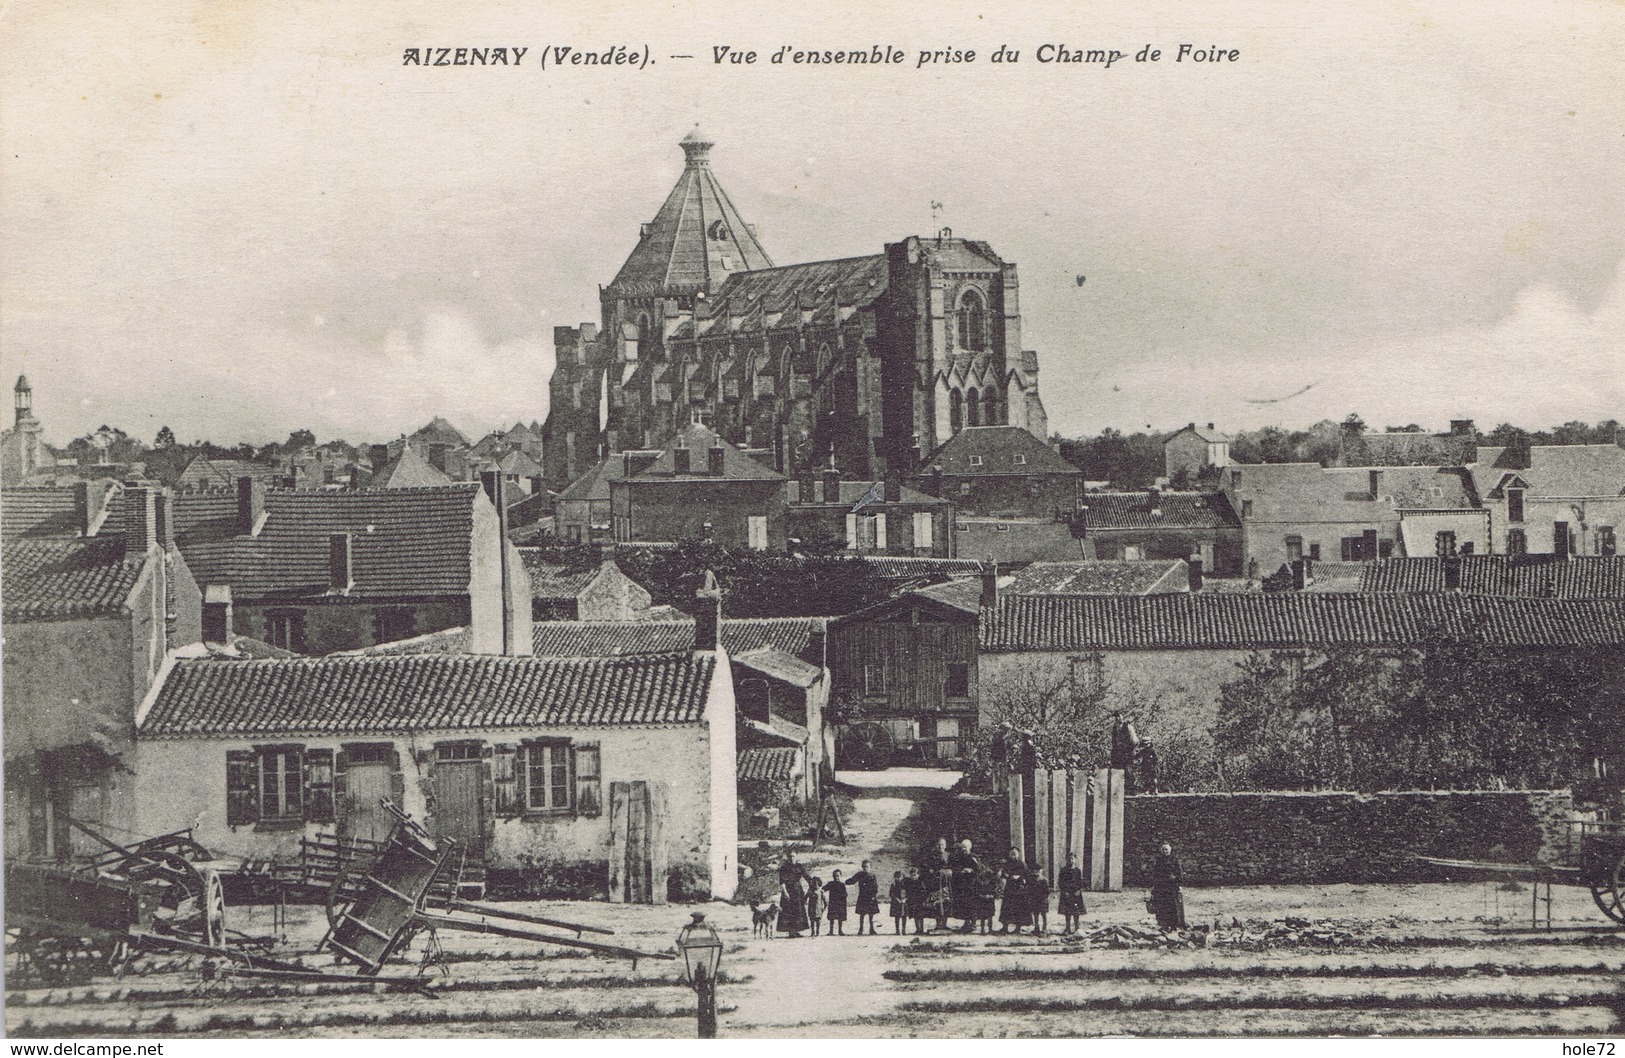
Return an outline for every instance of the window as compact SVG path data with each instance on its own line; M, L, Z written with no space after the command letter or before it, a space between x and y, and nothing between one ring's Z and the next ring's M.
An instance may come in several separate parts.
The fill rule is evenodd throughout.
M1435 552L1437 557L1446 558L1455 556L1457 552L1456 535L1454 531L1437 531L1435 535Z
M970 465L975 466L980 466L984 465L983 457L979 455L971 455L969 458Z
M961 297L957 312L957 324L959 344L960 348L973 352L982 351L986 346L986 322L983 302L979 292L967 289Z
M971 528L969 524L965 523L956 523L955 530L959 533L969 533Z
M1010 532L1010 527L1007 523L1000 522L995 525L995 532Z
M1314 561L1319 561L1321 557L1321 550L1319 542L1312 542L1309 546L1309 558Z
M1520 523L1524 521L1525 514L1524 509L1524 490L1520 488L1508 488L1505 493L1507 504L1507 518L1509 522Z
M306 644L304 612L296 610L271 610L266 613L266 641L274 646L299 653L305 652Z
M1023 454L1018 454L1013 457L1015 465L1025 465L1027 462L1027 457Z
M949 662L947 666L945 693L948 698L964 698L969 696L969 668L968 663L961 663Z
M1288 562L1300 561L1304 556L1303 542L1301 536L1291 535L1285 537L1285 545Z
M966 403L967 425L973 427L981 425L980 413L981 405L977 389L972 388L966 392Z
M1525 532L1521 527L1507 530L1506 551L1508 555L1522 555L1527 554L1527 542Z
M573 761L575 773L576 811L580 816L595 817L602 812L600 748L596 743L579 743L573 747Z
M969 482L962 482L959 486L959 493L962 495L968 495L971 491L971 486Z
M1095 654L1072 657L1069 662L1069 671L1073 709L1082 708L1103 691L1105 686L1105 660L1103 654Z
M538 741L525 745L525 809L534 812L569 812L570 806L569 743L560 741Z
M1242 518L1251 518L1253 515L1253 501L1249 500L1243 500L1242 505Z
M957 389L951 391L949 401L950 425L950 433L957 434L963 427L963 399L961 393Z
M877 660L864 662L863 672L864 690L865 696L883 696L886 692L885 669L883 661Z
M736 700L739 713L746 718L765 723L769 721L771 710L771 686L765 679L751 677L739 681L736 688Z
M768 544L767 519L765 515L748 515L747 523L748 547L753 550L767 550Z
M1395 543L1393 539L1384 539L1379 542L1377 549L1378 557L1385 559L1392 557Z
M260 819L302 819L303 797L303 755L300 746L272 747L260 751L259 760L260 784Z
M1568 521L1555 521L1553 525L1553 553L1560 555L1572 554L1574 550Z
M913 545L916 550L931 550L934 546L934 522L933 515L928 512L917 512L912 515L913 529Z
M1292 652L1276 654L1275 658L1279 662L1283 677L1289 689L1296 690L1299 686L1303 676L1305 665L1305 656L1300 653Z
M373 620L374 643L388 643L410 638L416 633L416 616L411 608L390 608L376 611Z
M1600 555L1609 556L1615 555L1617 547L1614 527L1605 525L1598 527L1596 535L1597 548Z
M455 743L438 743L435 748L435 758L437 762L444 763L474 761L482 760L482 744L478 742L457 742Z

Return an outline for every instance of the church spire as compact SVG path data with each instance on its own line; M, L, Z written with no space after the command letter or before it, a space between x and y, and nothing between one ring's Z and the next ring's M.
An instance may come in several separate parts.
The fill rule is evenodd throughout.
M696 126L679 142L685 156L685 169L652 222L643 226L639 242L605 292L617 297L681 296L714 292L731 274L774 266L750 226L739 214L711 168L709 154L714 142Z

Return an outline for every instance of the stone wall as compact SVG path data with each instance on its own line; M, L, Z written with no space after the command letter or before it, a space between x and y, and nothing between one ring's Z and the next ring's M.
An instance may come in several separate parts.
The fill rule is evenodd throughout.
M1172 843L1188 884L1294 884L1444 881L1451 872L1416 860L1417 855L1523 864L1561 860L1568 846L1568 820L1576 817L1570 791L1471 791L1383 793L1303 792L1142 795L1126 798L1125 883L1131 887L1148 885L1149 870L1161 841Z

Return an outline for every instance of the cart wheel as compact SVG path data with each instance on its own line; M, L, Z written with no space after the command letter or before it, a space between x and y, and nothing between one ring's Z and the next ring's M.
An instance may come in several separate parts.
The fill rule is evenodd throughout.
M1606 916L1625 925L1625 854L1613 865L1612 871L1602 877L1594 878L1589 884L1594 901Z
M204 943L211 947L224 948L227 942L226 905L222 881L218 872L211 870L204 873L204 891L201 903Z

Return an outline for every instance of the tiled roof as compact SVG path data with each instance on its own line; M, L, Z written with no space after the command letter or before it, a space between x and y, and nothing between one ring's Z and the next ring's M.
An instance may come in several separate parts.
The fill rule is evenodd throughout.
M435 416L431 421L418 429L411 436L409 440L424 444L443 444L466 448L470 443L463 433L442 416Z
M23 536L73 536L79 533L75 488L33 487L9 487L0 490L0 535L7 541Z
M802 304L825 305L835 302L845 305L867 305L886 291L888 273L886 257L882 254L862 257L811 262L781 267L766 267L730 276L712 301L712 312L719 314L729 309L740 311L759 303L771 311Z
M1082 477L1082 472L1025 429L1017 426L965 427L925 458L927 472L916 476L916 480L929 478L929 467L941 466L944 474L950 476L1015 476L1059 474ZM1017 463L1017 457L1024 457L1025 463Z
M815 506L840 506L850 509L866 497L877 483L870 481L840 481L838 487L838 499L827 503L823 498L823 482L815 477L814 482L815 497L812 501L801 500L798 494L791 503L792 508ZM882 498L872 502L871 507L882 511L888 503L916 506L933 505L947 506L949 501L932 496L907 486L900 486L898 501L886 501Z
M126 553L123 536L80 539L46 539L22 538L6 542L0 567L4 583L3 615L6 622L94 616L114 612L121 608L139 579L146 556Z
M1087 493L1083 498L1086 531L1102 531L1132 529L1222 529L1240 525L1227 499L1220 493L1158 493L1154 502L1149 492L1127 493Z
M982 563L975 559L916 558L908 557L899 558L866 556L862 559L880 576L889 580L902 580L930 576L962 577L980 575Z
M1556 555L1461 555L1461 591L1469 594L1566 599L1599 598L1625 598L1625 556L1578 556L1566 558ZM1380 593L1444 591L1445 587L1444 562L1435 556L1381 560L1362 564L1359 591Z
M715 654L687 652L648 657L575 659L464 655L375 656L243 661L176 660L137 728L144 737L230 736L235 737L398 732L416 730L494 729L543 726L695 723L702 719L715 665Z
M822 669L802 660L794 655L771 646L732 655L732 659L735 663L776 680L805 689L816 683L821 675Z
M537 656L572 657L624 656L692 649L695 622L691 620L590 622L572 621L539 621L532 624L533 648ZM759 619L723 619L721 633L722 647L733 656L770 646L796 656L807 651L812 631L825 625L821 618L763 618Z
M283 465L268 464L232 459L209 459L199 455L193 459L182 472L178 479L179 486L183 488L223 488L235 486L240 477L249 477L264 480L280 480L290 477L290 470Z
M763 747L743 750L737 756L737 778L741 781L783 781L792 779L798 757L798 750L790 747Z
M466 595L470 587L474 507L481 497L480 486L470 483L442 487L340 491L268 491L265 497L267 516L259 534L251 536L236 533L237 497L228 491L174 497L178 541L198 584L231 584L238 600L281 596L326 595L329 585L329 535L351 533L353 586L347 594L352 598Z
M979 613L983 586L981 578L960 578L919 589L909 594L926 597L969 613Z
M471 654L471 637L467 627L456 627L347 651L335 652L334 656L439 654Z
M1171 560L1119 561L1034 562L1019 572L1001 589L1011 594L1056 595L1104 594L1146 595L1155 592L1186 591L1189 586L1189 573L1184 560Z
M670 444L650 466L633 476L632 481L696 477L714 480L783 480L783 476L764 466L721 438L718 434L701 424L691 423L680 431ZM720 447L723 451L723 473L720 479L708 474L708 452L711 447ZM676 474L674 450L685 446L690 452L690 471L684 475Z
M610 482L625 479L625 452L610 455L602 460L559 494L558 499L567 501L596 500L608 500L610 496Z
M524 567L530 579L532 599L549 601L574 601L604 571L602 565L595 565L582 570L573 570L565 566L544 561L536 549L522 548L520 551Z
M1164 444L1183 434L1188 433L1207 443L1228 443L1232 440L1228 435L1217 431L1210 425L1206 427L1202 427L1192 422L1185 427L1169 435L1165 440Z
M1625 600L1559 600L1507 599L1449 593L1405 595L1262 593L1214 595L1185 593L1134 597L1108 596L1019 596L1002 598L996 611L982 613L981 646L987 652L1204 648L1247 649L1338 645L1407 646L1438 639L1509 646L1625 645Z
M416 447L409 444L403 448L401 455L380 467L367 483L370 488L407 488L452 485L452 479L429 463Z
M1238 480L1231 503L1251 502L1253 521L1373 521L1391 517L1396 509L1464 510L1478 507L1477 493L1470 476L1460 467L1422 466L1324 468L1314 463L1254 464L1229 468L1230 481ZM1378 474L1376 498L1371 494L1371 474Z
M1530 497L1561 497L1565 498L1614 497L1625 493L1625 450L1616 445L1550 445L1529 447L1528 467L1521 466L1504 448L1481 446L1478 450L1478 461L1470 468L1480 495L1488 495L1507 474L1516 474L1528 484Z

